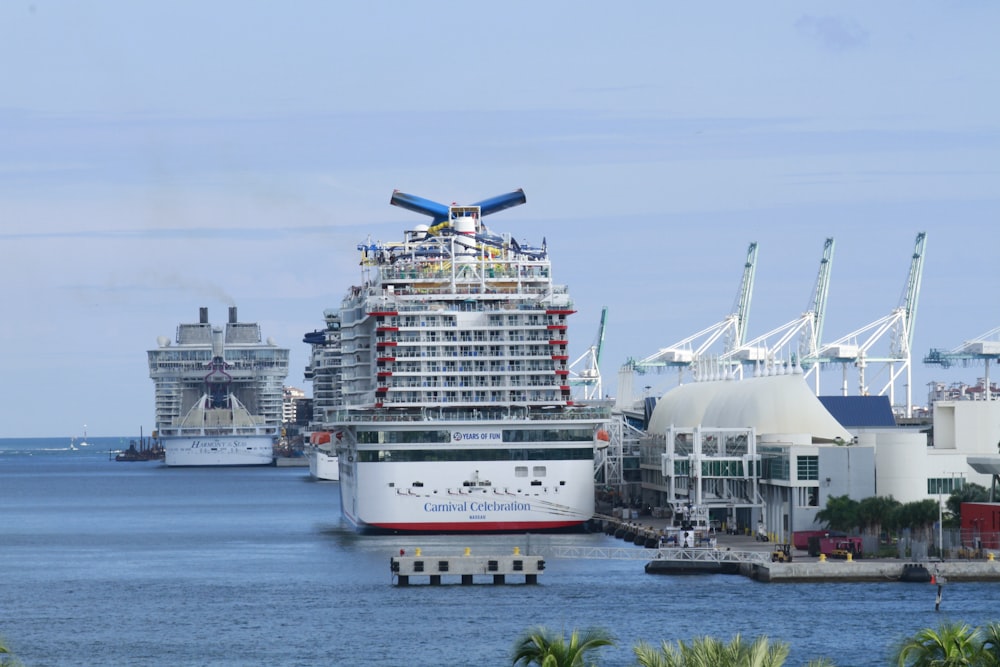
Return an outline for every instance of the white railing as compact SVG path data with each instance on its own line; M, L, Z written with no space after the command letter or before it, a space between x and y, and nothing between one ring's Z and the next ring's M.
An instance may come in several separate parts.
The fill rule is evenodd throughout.
M545 555L558 558L616 560L632 560L721 563L745 563L764 564L772 562L770 552L728 550L697 548L641 548L565 546L555 546L544 549Z

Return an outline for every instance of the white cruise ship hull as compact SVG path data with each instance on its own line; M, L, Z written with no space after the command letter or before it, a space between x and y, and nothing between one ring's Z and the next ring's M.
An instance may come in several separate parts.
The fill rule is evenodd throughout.
M338 481L340 477L339 461L337 455L315 448L308 452L307 456L309 463L310 474L312 478L318 481Z
M161 437L165 453L165 465L170 466L234 466L271 465L274 459L272 435L241 436Z
M361 532L500 532L545 531L578 527L593 517L594 509L593 460L533 460L528 469L545 469L545 477L522 476L517 470L524 462L502 461L397 463L349 461L342 457L340 484L343 515ZM472 475L489 485L463 486L463 481Z

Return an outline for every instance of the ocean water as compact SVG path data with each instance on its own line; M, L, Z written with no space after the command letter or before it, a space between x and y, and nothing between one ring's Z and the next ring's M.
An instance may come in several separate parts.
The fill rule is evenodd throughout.
M309 481L307 468L170 469L157 462L128 463L109 460L108 450L124 448L119 438L91 438L89 447L70 450L69 439L0 440L0 634L19 659L31 666L128 665L511 665L510 650L520 633L539 624L562 631L598 626L614 633L619 643L596 653L600 665L633 665L631 648L637 641L686 640L707 634L723 638L763 635L791 644L790 666L826 655L842 666L887 665L890 646L904 636L947 620L979 624L1000 619L1000 584L954 583L945 587L941 612L934 612L936 587L914 584L762 584L737 576L646 576L642 562L550 559L538 585L392 585L388 559L400 549L422 548L425 554L510 553L514 545L531 554L555 544L622 545L604 534L480 536L359 536L341 519L337 483Z

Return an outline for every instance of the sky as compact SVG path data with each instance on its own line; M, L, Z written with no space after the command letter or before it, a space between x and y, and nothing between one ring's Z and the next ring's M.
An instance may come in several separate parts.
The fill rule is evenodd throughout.
M836 239L823 342L865 327L901 304L918 232L928 234L914 343L913 402L924 405L929 381L976 383L984 367L930 367L921 361L930 348L952 349L1000 325L995 276L1000 239L1000 51L995 38L1000 6L992 2L685 3L507 2L503 3L259 1L171 2L11 0L0 4L0 324L0 437L97 436L130 435L153 428L153 391L145 352L206 306L212 323L223 324L230 304L292 354L288 384L301 387L309 349L301 340L360 278L356 246L367 239L395 241L422 216L388 205L394 188L440 202L470 203L523 187L528 203L485 219L492 229L536 244L546 239L556 281L568 285L577 311L571 320L571 360L594 343L603 306L609 313L601 363L605 393L616 394L618 368L720 321L733 310L749 242L759 244L749 339L795 319L810 306L825 238ZM836 367L821 374L821 393L837 393L842 372ZM636 383L668 387L674 376L645 376Z

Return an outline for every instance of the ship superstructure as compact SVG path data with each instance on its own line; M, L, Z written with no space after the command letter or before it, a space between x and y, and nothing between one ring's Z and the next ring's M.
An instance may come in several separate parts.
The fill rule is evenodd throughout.
M160 441L165 451L165 463L169 466L258 465L273 463L273 445L279 434L282 420L283 383L288 373L289 349L279 347L272 341L262 342L259 324L238 321L236 307L230 307L228 321L224 327L213 327L208 319L208 309L202 307L198 323L178 324L175 345L166 337L159 337L157 349L148 351L150 376L155 384L156 424Z
M340 394L335 405L316 407L329 410L328 426L338 447L343 515L359 528L389 531L522 531L578 526L592 517L594 504L594 450L597 434L608 418L607 408L573 405L568 377L568 318L574 311L567 287L553 283L545 241L535 247L489 230L482 218L526 201L521 190L470 205L444 205L395 191L389 203L430 216L432 223L412 227L399 242L369 242L359 245L363 281L347 291L339 311Z

